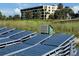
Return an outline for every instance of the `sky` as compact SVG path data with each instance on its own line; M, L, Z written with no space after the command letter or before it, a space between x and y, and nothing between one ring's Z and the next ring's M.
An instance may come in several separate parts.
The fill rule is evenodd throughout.
M21 9L33 7L43 5L53 5L58 3L0 3L0 10L2 13L2 14L7 16L11 15L12 16L16 14L20 15L21 14L20 11ZM63 3L64 6L68 6L72 8L75 13L77 13L79 10L79 3Z

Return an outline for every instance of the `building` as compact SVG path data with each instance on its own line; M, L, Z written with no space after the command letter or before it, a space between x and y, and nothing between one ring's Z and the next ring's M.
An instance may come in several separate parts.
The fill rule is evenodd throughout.
M30 8L24 9L21 10L21 18L24 19L48 19L50 14L54 14L54 13L57 9L58 6L54 5L50 6L52 5L47 5L45 6L44 4L43 6L39 6Z
M52 35L46 34L34 33L30 31L25 31L19 30L8 28L4 27L6 28L0 28L0 56L72 56L76 55L77 51L75 47L76 45L74 41L76 40L74 39L78 39L73 35L62 33L55 33Z

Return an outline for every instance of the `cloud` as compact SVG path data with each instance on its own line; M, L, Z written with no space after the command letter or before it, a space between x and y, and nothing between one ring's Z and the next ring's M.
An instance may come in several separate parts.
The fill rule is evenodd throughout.
M72 9L74 12L75 13L77 13L79 10L79 6L73 6Z
M1 10L2 14L7 16L15 14L14 13L14 11L10 9L1 9L0 12Z
M0 11L1 11L3 15L10 16L10 15L13 16L17 14L17 15L21 15L20 10L19 8L9 9L10 8L6 9L0 9Z
M20 9L19 8L15 8L14 10L15 14L21 15Z

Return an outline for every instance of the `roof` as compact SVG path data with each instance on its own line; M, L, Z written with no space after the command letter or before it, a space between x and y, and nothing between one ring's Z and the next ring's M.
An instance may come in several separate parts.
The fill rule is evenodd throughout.
M3 28L5 29L0 30L0 34L11 29L7 28Z
M58 6L56 5L43 5L41 6L32 7L23 9L20 10L23 11L35 9L43 8L43 6Z
M67 40L68 38L70 38L69 40L71 40L72 39L72 37L71 37L72 35L68 35L63 33L56 34L51 37L43 42L41 43L45 45L49 45L49 46L58 46ZM74 35L73 38L74 38ZM70 37L71 37L71 38Z
M32 44L33 45L42 40L48 37L50 35L44 34L37 34L35 37L31 38L23 43L28 44Z
M21 32L12 36L8 37L9 38L0 39L0 44L7 42L14 40L17 40L22 38L23 37L28 35L32 33L31 31L24 31L22 32ZM11 33L12 33L12 32L11 31ZM16 33L17 33L17 32L16 31Z
M53 46L40 45L36 45L38 46L35 46L31 48L18 53L12 55L23 56L40 56L56 48L55 46L51 47Z
M21 43L19 44L15 44L10 46L4 47L6 48L1 48L0 51L0 56L5 55L12 52L16 51L20 49L26 48L27 47L31 45L26 44L28 45Z
M11 35L17 33L21 31L22 30L15 30L13 31L12 31L2 35L0 35L0 39L2 36L3 38Z
M34 9L43 8L43 6L37 6L35 7L28 8L24 9L21 9L21 11L31 10Z
M56 49L56 48L70 37L72 36L70 35L68 35L61 33L57 34L56 34L47 39L43 42L41 43L43 44L39 44L33 47L22 51L17 53L11 55L24 56L39 56L51 51L52 50ZM31 41L33 42L29 41L29 43L37 42L36 41L36 40ZM47 44L49 45L44 45ZM27 40L26 42L28 42ZM37 39L38 41L38 38ZM30 38L30 40L31 40L31 39Z
M21 43L19 43L13 42L15 43L14 46L12 43L8 43L11 44L13 45L7 46L9 45L5 44L8 45L4 48L0 48L0 55L15 55L19 56L20 54L20 56L24 55L29 56L39 56L44 54L50 52L50 51L55 49L58 48L59 44L60 45L67 40L72 40L75 36L67 34L61 33L56 33L52 35L46 34L41 34L37 33L33 35L35 36L31 35L33 36L29 37L28 41L27 38L28 34L30 36L29 34L33 34L32 33L31 31L25 31L17 30L7 31L11 29L9 28L3 28L5 29L0 29L0 32L5 34L1 34L0 37L0 44L11 41L20 39L20 40L24 39L26 41L21 41Z

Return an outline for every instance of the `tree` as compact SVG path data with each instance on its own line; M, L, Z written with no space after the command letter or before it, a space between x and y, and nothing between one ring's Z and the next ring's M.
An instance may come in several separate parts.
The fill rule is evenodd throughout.
M2 15L2 12L0 12L0 20L6 20L7 19L5 15Z
M8 16L7 19L8 20L12 20L14 18L12 16Z
M63 15L62 14L62 10L56 10L54 14L54 18L57 19L61 19Z
M4 14L2 17L3 20L6 20L7 18Z
M71 8L67 7L65 7L64 10L62 10L65 14L67 17L67 12L73 19L74 13L74 12Z
M61 3L58 4L58 9L63 9L63 4Z
M14 15L13 18L14 20L18 20L21 19L19 15Z
M64 8L60 10L56 10L54 15L55 19L66 19L67 18L67 14L69 14L72 18L74 13L74 12L71 8L67 7L65 8Z
M75 13L77 14L74 14L74 18L79 18L79 13Z
M0 12L0 20L2 20L2 12Z
M54 19L54 15L52 14L50 14L49 17L49 19Z

